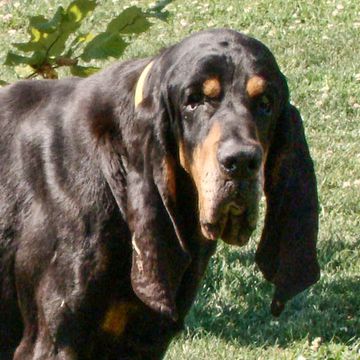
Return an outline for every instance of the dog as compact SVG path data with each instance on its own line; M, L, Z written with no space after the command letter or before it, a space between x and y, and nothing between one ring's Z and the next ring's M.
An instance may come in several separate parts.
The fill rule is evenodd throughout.
M263 232L255 256L255 261L266 279L276 285L271 310L275 316L280 315L287 301L317 281L320 273L316 252L318 225L318 204L315 174L298 110L290 104L287 83L272 54L261 42L233 30L219 29L196 33L152 58L117 63L87 79L20 81L0 89L0 358L20 360L131 359L162 359L171 340L182 328L218 239L237 246L246 245L256 225L260 193L263 188L267 205Z

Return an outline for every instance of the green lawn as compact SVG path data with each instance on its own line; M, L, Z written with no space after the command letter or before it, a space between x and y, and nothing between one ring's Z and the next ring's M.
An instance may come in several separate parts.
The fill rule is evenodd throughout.
M316 166L321 207L319 246L319 258L322 270L321 280L309 290L293 300L279 319L272 318L269 308L273 289L262 277L253 260L260 229L255 235L251 244L239 250L222 245L212 261L202 288L187 321L186 331L174 341L167 355L167 360L218 359L360 359L360 4L359 0L325 1L254 0L250 1L228 0L214 1L178 0L168 7L172 15L168 23L157 22L148 33L141 36L127 51L125 58L147 56L197 30L218 27L230 27L250 34L267 44L272 50L288 79L293 101L301 111L312 155ZM56 9L58 2L41 0L0 0L0 62L12 42L24 39L27 13L46 13L49 8ZM150 1L99 0L100 5L87 25L102 29L112 14L119 12L125 4L139 4L145 8ZM15 73L0 65L0 79L11 81L16 79ZM66 6L70 1L59 1Z

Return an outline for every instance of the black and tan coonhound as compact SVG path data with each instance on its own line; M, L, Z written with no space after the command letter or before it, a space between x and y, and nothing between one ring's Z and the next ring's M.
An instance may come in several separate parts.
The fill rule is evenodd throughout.
M276 286L271 308L273 315L280 315L286 301L318 280L319 274L316 252L318 206L315 176L299 113L290 103L287 83L270 51L259 41L231 30L211 30L195 34L152 58L118 63L86 79L74 78L65 80L21 81L0 90L0 358L21 360L146 359L162 359L171 339L182 327L218 238L232 245L246 245L257 221L259 189L263 188L267 201L265 224L255 259L265 278Z

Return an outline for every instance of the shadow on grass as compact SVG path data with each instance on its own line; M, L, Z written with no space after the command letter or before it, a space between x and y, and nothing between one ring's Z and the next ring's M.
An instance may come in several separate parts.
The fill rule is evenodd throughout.
M261 274L254 265L254 251L238 252L226 249L222 249L219 254L214 257L205 280L204 285L187 320L188 333L191 336L202 331L245 346L271 346L276 344L280 346L290 345L294 341L309 338L321 337L325 341L329 341L350 345L358 339L360 331L360 277L349 271L352 261L358 261L360 245L359 241L350 245L337 241L328 241L320 247L319 261L323 270L321 280L309 290L299 295L289 302L283 314L278 319L271 316L269 307L273 290L271 285L264 280Z

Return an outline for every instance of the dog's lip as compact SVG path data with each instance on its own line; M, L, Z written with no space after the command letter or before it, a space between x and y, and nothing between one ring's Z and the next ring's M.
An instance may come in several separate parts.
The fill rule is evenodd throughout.
M217 240L218 238L222 238L223 233L227 229L229 230L231 218L236 217L240 217L246 213L246 206L241 206L232 202L225 206L223 210L220 212L220 216L214 221L210 222L201 222L201 227L203 235L207 238L211 240Z
M240 214L229 212L227 217L225 226L221 235L221 239L228 244L232 245L241 246L246 245L249 240L251 235L255 228L255 225L250 223L250 218L249 214L247 210L246 210Z

